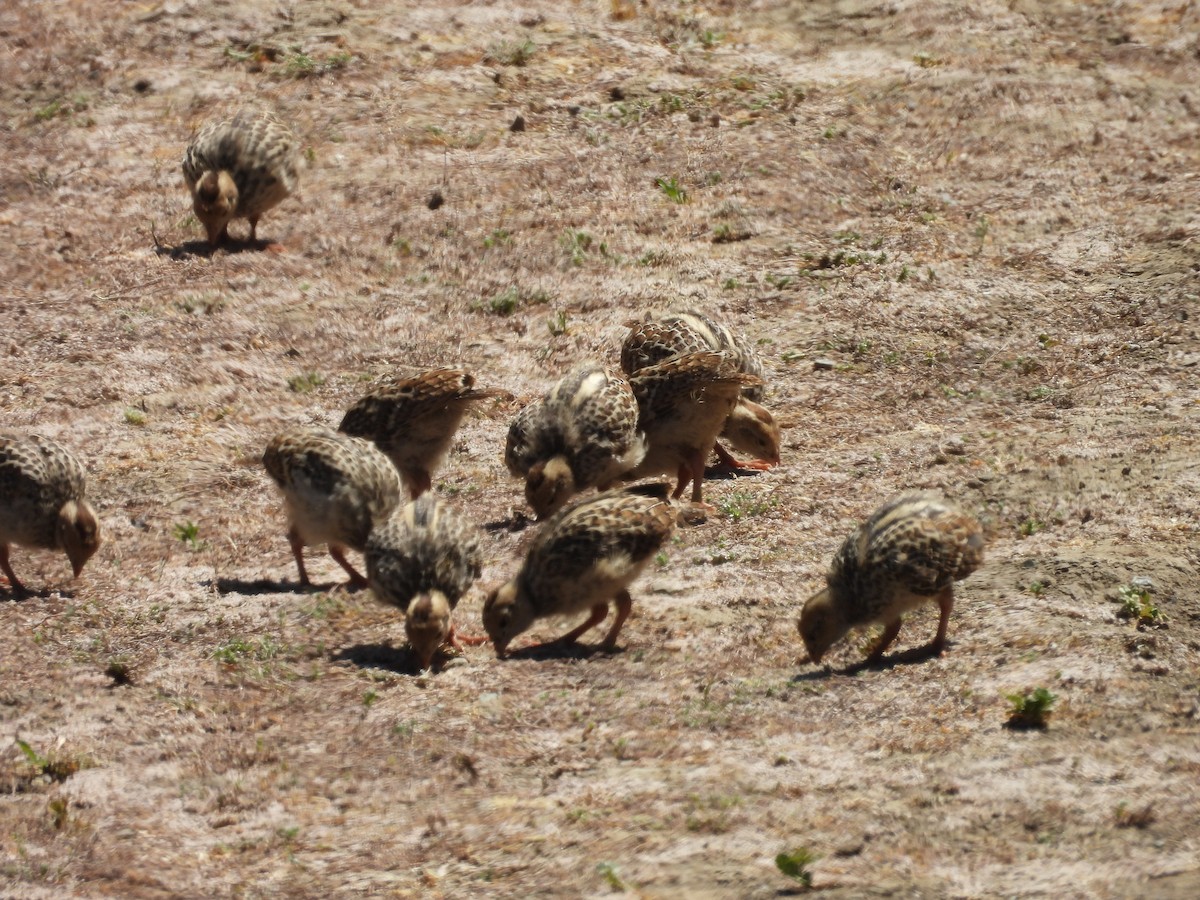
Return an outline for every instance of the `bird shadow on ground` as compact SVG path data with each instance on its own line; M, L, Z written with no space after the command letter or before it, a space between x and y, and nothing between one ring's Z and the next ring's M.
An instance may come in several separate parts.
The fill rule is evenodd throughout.
M350 589L338 582L327 585L312 584L305 585L297 581L281 581L269 579L260 579L246 580L234 578L218 578L214 584L219 594L229 594L259 595L277 593L316 593L327 592L340 588ZM213 581L205 581L204 586L213 586Z
M584 660L598 655L605 656L625 653L624 648L618 647L607 649L601 644L585 644L577 642L565 643L552 641L538 644L509 651L506 658L514 660L525 659L539 659Z
M398 649L390 644L379 643L360 644L345 648L332 655L332 660L348 662L365 669L383 669L405 675L418 674L417 662L407 648Z
M827 665L819 669L797 674L790 679L792 684L824 680L837 675L852 676L868 671L890 670L898 666L918 664L937 657L941 654L929 645L887 655L878 661L865 660L837 669Z
M154 250L157 255L168 257L173 260L183 260L191 257L210 258L219 250L227 254L237 254L245 252L262 252L279 247L275 242L258 239L253 241L229 239L221 242L216 248L206 241L186 241L174 246L156 243Z
M486 523L482 525L483 530L490 533L505 532L514 533L523 531L536 522L522 511L517 510L506 518Z
M761 476L765 470L759 469L736 468L722 464L706 467L703 478L707 481L727 481L736 480L747 477L754 477Z
M66 590L43 588L35 590L27 588L16 590L7 585L0 589L0 601L7 602L22 602L35 599L48 600L57 595L60 599L70 600L74 599L74 593Z

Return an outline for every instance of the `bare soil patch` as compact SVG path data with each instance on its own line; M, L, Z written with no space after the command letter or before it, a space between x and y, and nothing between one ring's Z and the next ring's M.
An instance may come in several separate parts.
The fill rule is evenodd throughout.
M1194 897L1200 890L1200 524L1197 162L1200 12L1191 4L1072 2L788 2L98 3L63 0L0 7L0 223L0 425L49 434L84 453L108 541L76 583L62 557L17 549L13 565L42 595L0 605L0 893L10 897L523 896L768 897L800 891L774 867L775 854L804 846L817 854L812 884L828 896ZM767 402L787 425L783 464L771 472L705 486L719 513L678 537L637 586L620 653L496 659L478 647L430 678L411 672L396 613L363 593L297 591L279 501L257 461L268 438L287 424L334 424L368 381L400 367L459 363L515 398L486 404L467 421L435 488L487 528L485 586L509 577L531 532L517 527L523 496L500 462L512 413L585 356L612 361L629 318L682 306L705 309L756 340L772 372ZM987 524L988 561L961 588L946 656L845 675L862 650L854 639L834 651L832 671L804 665L794 619L846 532L891 494L937 488ZM270 103L295 124L309 151L301 190L258 225L286 254L207 252L181 183L182 147L197 124L249 100ZM1008 695L1044 685L1058 696L1047 730L1008 730ZM897 650L927 642L936 624L932 608L905 625ZM459 606L462 630L478 632L481 587ZM341 570L314 552L311 571L333 586ZM1121 617L1134 594L1159 616Z

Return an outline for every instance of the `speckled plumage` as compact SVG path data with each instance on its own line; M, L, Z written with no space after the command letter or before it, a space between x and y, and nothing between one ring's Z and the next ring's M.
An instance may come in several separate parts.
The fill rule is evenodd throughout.
M245 109L226 120L209 122L200 128L188 144L183 161L183 173L197 217L205 227L209 243L216 245L226 237L228 223L235 218L248 218L250 226L250 241L256 240L256 228L259 218L298 188L300 169L300 144L293 131L270 111Z
M386 381L356 402L346 413L339 427L340 432L372 440L391 460L400 473L414 498L431 488L433 474L446 457L456 432L471 404L503 393L502 391L475 387L475 378L464 371L452 368L434 368L411 377Z
M438 648L447 640L455 642L451 614L459 600L481 573L483 556L478 529L430 494L425 494L399 510L373 530L367 542L365 556L371 588L380 600L406 611L406 636L423 669L429 666Z
M0 569L7 577L14 591L22 593L25 589L10 566L10 544L47 549L59 549L66 553L77 577L101 543L100 526L93 509L85 499L86 475L84 468L74 454L53 440L38 435L22 436L0 433Z
M953 583L970 575L982 562L984 540L979 522L934 496L916 494L903 496L886 503L848 537L835 555L826 578L828 586L807 602L797 625L813 662L818 662L825 652L853 627L879 622L885 624L885 632L869 658L877 661L897 635L903 614L927 602L938 601L941 611L939 631L930 648L939 652L944 645L948 620L953 604Z
M621 349L622 370L631 375L648 366L652 366L674 356L708 350L724 353L737 370L754 378L742 386L741 394L721 430L721 436L735 448L763 462L753 468L768 468L780 462L780 429L771 412L761 405L764 389L764 369L761 359L748 343L725 326L696 311L687 311L668 315L656 320L632 323ZM714 448L723 461L735 467L748 467L731 457L718 443Z
M670 536L677 515L666 498L666 483L606 492L580 500L556 513L540 528L516 577L490 594L484 605L483 622L499 656L503 657L511 640L529 628L536 619L552 616L571 616L590 609L589 619L559 640L570 642L605 619L610 599L616 602L617 616L603 643L606 648L613 648L632 603L627 589Z
M686 311L667 315L657 320L630 323L630 331L621 347L621 367L629 375L642 368L661 362L673 356L705 350L724 352L738 370L760 380L742 387L742 395L751 401L760 402L763 396L765 372L761 359L748 343L725 326L696 311Z
M678 484L673 496L680 497L689 482L693 484L692 502L702 502L702 485L707 455L737 401L742 388L759 382L757 377L739 372L731 359L721 352L700 351L674 357L640 369L629 378L639 409L639 428L645 434L648 450L641 463L627 477L634 478L663 474L678 475Z
M541 519L559 510L571 497L592 487L605 488L640 462L646 453L645 437L637 430L639 407L628 380L608 372L599 364L585 362L568 373L542 398L521 411L510 428L504 458L511 472L526 477L526 499Z
M399 505L401 485L399 474L387 458L369 441L318 428L298 428L281 433L270 441L263 455L264 467L283 493L289 522L288 536L295 556L302 585L310 584L301 554L303 546L328 543L331 556L349 573L353 586L366 586L366 581L344 557L345 548L363 551L371 531L375 525L386 520Z

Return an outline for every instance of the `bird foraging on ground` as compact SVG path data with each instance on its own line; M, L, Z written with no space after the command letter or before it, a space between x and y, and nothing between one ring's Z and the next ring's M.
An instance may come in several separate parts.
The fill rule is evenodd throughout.
M343 433L372 440L397 468L414 499L431 488L433 472L439 468L450 448L455 434L472 403L503 394L500 390L478 388L472 375L455 368L434 368L409 377L388 380L365 395L347 411L338 429Z
M457 635L452 620L452 613L458 602L482 572L483 556L478 530L430 494L424 494L395 513L373 530L367 542L365 555L370 586L380 600L406 611L405 627L410 646L422 670L430 666L437 651L445 642L459 649L462 642L475 643L484 639L464 639Z
M600 364L584 363L565 375L544 397L522 410L509 428L504 461L512 474L526 478L526 498L540 520L552 515L577 494L593 486L603 490L641 461L647 451L644 437L637 429L639 410L632 388L626 378L611 374Z
M270 111L245 109L229 119L209 122L201 127L189 142L183 161L183 176L193 200L194 212L204 227L209 242L214 248L228 237L228 225L234 218L247 218L250 226L249 242L257 241L256 229L259 219L298 188L300 168L300 144L293 131ZM269 249L283 249L277 244L271 244Z
M621 348L621 363L623 371L630 375L645 367L657 364L673 356L706 350L725 353L737 370L759 380L744 385L737 402L722 428L721 436L737 450L752 455L753 461L743 462L736 459L717 442L712 447L724 464L732 468L768 469L780 462L781 429L771 412L761 404L765 388L765 373L761 360L749 344L725 326L696 311L687 311L644 322L633 322Z
M0 569L7 578L15 595L28 591L17 577L10 563L10 544L65 551L76 578L101 544L101 528L94 510L85 498L86 474L82 464L74 454L56 442L38 435L22 436L0 433Z
M829 648L853 627L875 623L884 624L884 632L868 658L868 663L877 663L898 634L903 614L928 602L938 602L941 614L937 635L928 648L939 654L945 645L948 622L953 605L953 583L970 575L983 561L984 536L979 522L934 496L915 494L899 497L881 507L848 537L835 555L826 578L827 586L806 602L797 625L812 662L818 663Z
M659 363L641 368L629 378L639 409L639 428L646 436L647 450L642 462L625 477L638 478L660 474L678 475L678 484L673 496L679 498L689 483L693 486L691 500L698 504L702 502L702 486L707 456L736 403L742 388L759 384L759 377L739 372L727 354L711 351L699 351L669 358Z
M283 493L289 524L288 537L297 565L302 586L310 585L303 558L303 547L328 543L331 557L350 575L350 587L367 587L367 581L345 557L346 548L362 552L374 526L387 519L400 503L401 484L399 474L389 460L371 442L320 428L297 428L279 434L269 442L263 456L264 467Z
M484 604L483 623L500 659L505 657L510 642L540 618L590 613L585 621L553 643L567 645L606 619L610 599L615 601L616 617L602 644L605 649L612 649L633 604L627 589L671 535L677 517L666 496L670 486L660 483L601 493L578 501L555 514L540 528L517 575L489 595Z

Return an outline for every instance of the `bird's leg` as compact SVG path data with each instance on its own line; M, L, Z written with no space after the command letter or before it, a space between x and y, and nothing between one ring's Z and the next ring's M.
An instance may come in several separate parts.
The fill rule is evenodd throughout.
M303 557L303 542L295 528L290 528L287 535L298 567L301 585L305 587L312 586L307 574Z
M697 451L690 456L688 462L692 475L692 494L691 501L696 504L702 504L702 490L705 466L705 459L706 453L703 451Z
M933 652L940 655L945 648L949 619L954 605L953 586L948 586L938 595L937 600L941 612L938 630L935 638L929 647Z
M452 622L445 643L458 650L462 650L466 646L477 646L487 643L490 639L486 636L467 636L458 634Z
M608 616L608 605L606 601L593 606L589 618L579 626L561 637L553 641L548 645L566 645L574 642L587 631L599 624Z
M867 663L870 664L878 663L882 658L884 653L887 649L895 640L901 628L901 618L898 617L887 624L878 642L867 658Z
M9 544L0 544L0 568L8 579L14 595L22 595L28 592L25 587L17 577L10 564L9 557Z
M331 544L329 550L331 556L350 576L350 581L348 585L351 589L362 589L368 587L369 583L367 579L359 573L347 559L343 548L337 545Z
M678 483L676 488L672 495L673 500L681 497L687 485L692 479L691 467L685 462L681 462L678 471Z
M617 613L615 620L604 640L603 645L606 650L612 650L615 646L618 635L632 608L632 600L627 590L623 589L616 596L615 600Z
M773 467L772 463L762 460L741 461L732 455L718 442L714 444L713 450L718 458L720 465L731 470L745 469L766 471Z
M257 237L256 233L258 216L248 217L250 227L249 244L253 245L257 244ZM281 253L285 251L285 247L281 244L277 242L265 242L265 249L270 252Z

